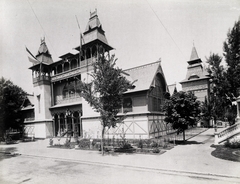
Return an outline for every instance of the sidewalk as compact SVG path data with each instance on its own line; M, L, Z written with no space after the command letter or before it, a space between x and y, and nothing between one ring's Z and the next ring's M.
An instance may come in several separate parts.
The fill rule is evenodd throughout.
M167 151L163 154L159 155L131 154L105 154L103 157L100 152L96 151L77 150L71 149L67 149L47 148L49 141L48 139L44 140L40 140L35 142L29 142L10 145L0 145L0 151L14 151L19 153L23 155L33 156L37 156L67 160L84 162L99 164L133 167L151 169L155 169L168 171L181 172L206 174L219 176L220 175L232 177L236 177L240 179L239 172L240 174L240 166L239 162L235 162L223 160L211 156L211 152L215 149L210 147L214 142L214 129L208 129L208 130L196 136L189 140L192 144L184 145L178 145L172 149Z

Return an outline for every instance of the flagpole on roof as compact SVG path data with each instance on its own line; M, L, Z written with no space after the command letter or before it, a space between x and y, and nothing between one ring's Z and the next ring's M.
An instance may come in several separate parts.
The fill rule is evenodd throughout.
M40 71L39 72L41 78L42 72L42 63L44 58L44 56L40 62ZM45 43L45 35L42 40L41 38L41 44L44 43Z
M32 58L36 59L34 60L29 57L28 57L30 62L34 63L33 64L33 65L40 64L39 74L41 77L42 66L42 62L40 61L31 53L29 49L25 46L26 50L32 57Z
M82 36L80 27L79 22L76 15L75 15L78 26L80 34L80 40L79 53L79 66L81 63L81 56L82 42Z

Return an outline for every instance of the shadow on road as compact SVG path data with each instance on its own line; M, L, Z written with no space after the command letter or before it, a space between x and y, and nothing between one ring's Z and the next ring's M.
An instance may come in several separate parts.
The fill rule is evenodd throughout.
M175 141L175 144L178 145L188 145L199 144L203 144L203 142L192 141L186 140L188 141Z
M15 154L11 154L18 151L16 147L7 147L5 148L0 148L0 161L5 160L3 159L8 159L13 157L17 155Z

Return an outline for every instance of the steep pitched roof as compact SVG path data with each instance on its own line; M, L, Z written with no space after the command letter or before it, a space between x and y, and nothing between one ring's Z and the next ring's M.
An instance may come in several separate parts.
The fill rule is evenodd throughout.
M193 46L190 58L190 61L188 61L188 65L189 63L187 70L186 78L182 81L179 83L184 83L190 81L196 80L207 79L209 78L208 73L205 68L202 64L202 61L198 56L195 46Z
M88 22L84 33L83 34L84 44L83 46L89 43L97 40L102 42L108 46L111 51L112 47L108 45L108 43L107 39L105 35L105 31L103 29L97 14L97 10L93 11L95 12L90 13L90 15L89 22Z
M97 14L97 10L93 11L95 12L90 12L90 16L89 21L86 27L85 32L87 32L91 30L92 29L96 28L101 27L101 24Z
M41 38L41 43L37 53L36 57L39 62L43 62L49 64L53 63L53 61L51 55L45 42L45 38L43 38L42 40Z
M190 58L190 61L193 60L199 59L195 46L193 46Z
M174 84L168 85L168 87L170 95L171 95L176 91L177 93L177 88L176 83Z
M25 110L34 109L34 96L32 95L27 95L24 101L23 102L21 110Z
M150 89L150 88L152 84L153 86L155 77L158 72L162 74L165 79L160 63L160 61L159 61L145 65L140 66L129 69L124 70L125 73L129 74L129 77L128 75L124 76L131 82L136 81L134 84L135 88L127 91L126 93L130 93L135 92L142 91ZM165 82L166 84L166 81Z

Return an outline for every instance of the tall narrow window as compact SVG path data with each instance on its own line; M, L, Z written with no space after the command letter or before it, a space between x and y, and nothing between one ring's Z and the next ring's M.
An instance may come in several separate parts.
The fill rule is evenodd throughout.
M161 76L163 75L158 74L155 78L154 85L150 92L149 97L149 103L151 104L149 110L154 111L160 111L162 110L162 106L164 102L164 94L166 91L165 82L163 77Z
M41 109L40 100L40 95L41 94L37 95L38 107L38 112L41 113Z

